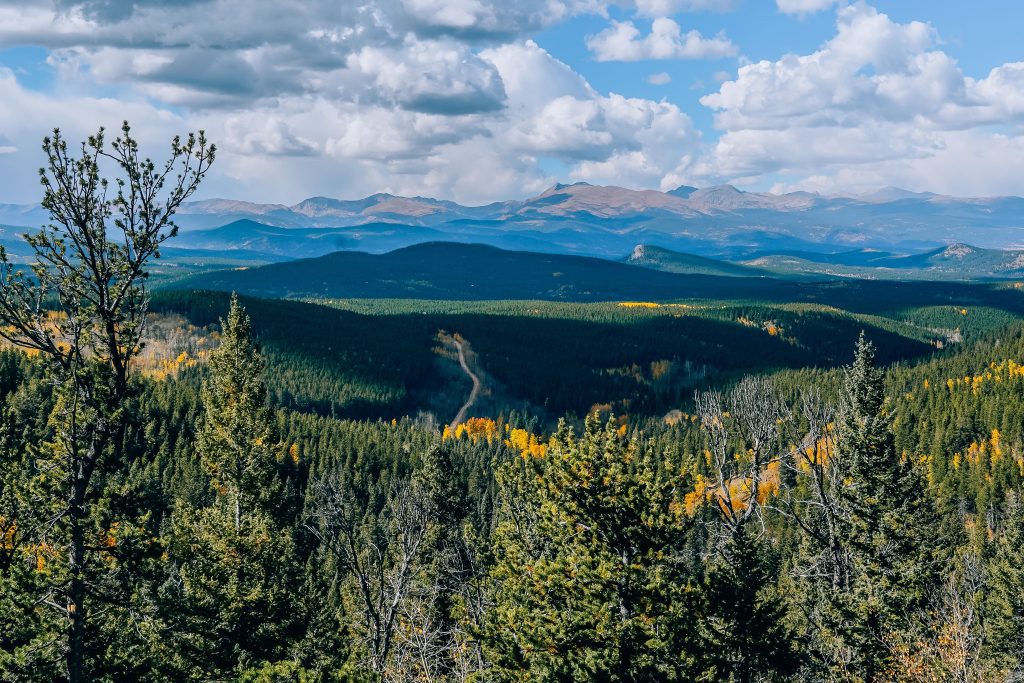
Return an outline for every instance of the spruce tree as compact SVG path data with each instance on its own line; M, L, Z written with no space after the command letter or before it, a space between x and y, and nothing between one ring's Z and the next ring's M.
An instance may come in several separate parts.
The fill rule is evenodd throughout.
M265 365L260 353L253 343L250 318L238 301L237 295L232 295L227 319L221 321L222 330L219 345L209 358L209 372L202 389L203 413L198 426L197 449L203 467L220 499L231 508L238 530L243 516L257 511L272 512L279 484L275 477L277 465L275 451L280 445L276 444L272 428L272 414L266 404L267 392L264 381Z
M174 514L173 552L178 564L168 606L177 636L175 652L170 652L171 670L186 677L219 680L237 677L248 669L284 659L298 618L299 601L294 594L298 570L291 533L276 519L274 494L278 489L275 452L283 449L274 439L270 411L265 404L264 363L252 340L249 318L233 295L227 320L222 322L221 345L210 355L209 374L203 383L203 412L198 425L197 449L203 468L209 475L214 495L211 506L196 508L181 500Z
M838 419L837 462L845 471L841 494L846 510L845 532L852 564L851 590L832 593L839 621L834 628L850 654L850 668L859 679L869 683L883 679L891 662L892 645L897 638L914 638L912 615L926 607L930 590L938 585L943 559L940 520L923 478L910 459L896 452L891 426L893 417L885 403L883 371L875 365L875 348L862 334L856 345L854 362L846 371L843 399Z
M795 644L795 635L787 625L787 602L778 590L778 563L766 543L744 523L732 533L725 546L712 562L708 580L707 599L709 616L707 623L710 632L711 656L716 680L749 683L757 681L785 681L800 667L800 660Z

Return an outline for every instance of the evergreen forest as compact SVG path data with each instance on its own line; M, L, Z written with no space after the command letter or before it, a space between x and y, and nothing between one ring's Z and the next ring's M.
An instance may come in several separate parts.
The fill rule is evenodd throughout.
M28 263L0 255L0 681L194 681L406 683L906 682L999 683L1024 680L1024 295L1020 283L769 282L740 291L709 276L694 295L638 301L560 298L311 296L308 290L273 298L245 283L240 292L199 290L196 280L148 276L177 233L173 214L199 188L217 153L202 133L173 140L167 160L146 159L127 124L112 140L101 131L78 147L56 132L44 141L43 202L51 224L27 237L33 257ZM204 278L225 282L246 269Z

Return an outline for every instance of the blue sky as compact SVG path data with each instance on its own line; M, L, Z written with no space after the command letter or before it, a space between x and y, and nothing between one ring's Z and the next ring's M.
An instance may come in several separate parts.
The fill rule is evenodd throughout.
M203 193L251 201L292 203L312 194L352 198L380 191L436 196L472 203L536 194L554 182L580 181L667 190L684 183L701 186L729 182L749 190L857 193L888 185L963 195L1024 194L1024 56L1016 30L1024 24L1024 3L984 0L969 3L910 0L487 0L369 0L360 4L322 0L140 0L0 0L0 202L32 202L39 196L33 170L40 164L39 139L54 125L77 137L128 118L155 156L173 134L202 127L218 142L223 153Z

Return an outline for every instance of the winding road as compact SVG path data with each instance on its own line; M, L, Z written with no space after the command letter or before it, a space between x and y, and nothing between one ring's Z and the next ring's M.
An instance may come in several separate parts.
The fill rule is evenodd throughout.
M473 384L472 389L466 401L460 409L450 425L450 429L454 430L458 425L466 419L466 414L476 401L482 388L482 383L480 379L470 368L466 360L463 344L459 339L453 337L452 340L457 349L459 362L462 369L470 378Z

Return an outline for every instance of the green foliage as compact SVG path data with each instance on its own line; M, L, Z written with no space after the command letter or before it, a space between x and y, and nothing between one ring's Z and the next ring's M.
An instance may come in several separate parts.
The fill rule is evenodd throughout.
M778 587L779 571L778 560L771 548L744 524L733 533L720 553L710 564L707 593L708 615L706 621L710 642L708 650L716 681L734 681L738 683L789 680L801 666L801 654L796 645L796 638L788 623L788 602Z
M988 568L991 587L986 606L988 641L987 646L1000 665L1018 675L1024 672L1024 508L1019 497L1015 496L1007 511L1005 526L996 544L996 549Z
M232 507L237 526L243 515L258 510L266 510L275 496L275 450L281 450L281 445L274 443L264 381L264 363L251 338L250 320L236 298L232 297L227 319L223 321L219 347L210 356L208 374L201 393L204 410L198 430L196 446L203 466L219 498Z
M941 528L934 501L928 494L923 478L912 461L897 454L891 427L891 416L884 403L884 372L875 365L874 347L862 336L857 345L854 362L846 372L844 397L839 414L835 459L844 479L840 494L845 508L841 525L850 559L850 576L847 589L835 592L833 604L840 618L834 626L836 635L849 652L851 669L865 682L884 680L892 663L892 645L894 638L914 638L913 615L926 606L929 595L938 585L943 564Z
M255 662L278 659L288 654L289 641L299 615L295 611L294 590L298 568L290 532L277 526L266 512L258 511L247 514L237 524L232 509L224 504L201 509L184 509L176 512L172 556L180 563L176 578L181 585L170 584L164 597L176 637L167 655L170 669L186 679L226 680Z
M697 674L698 641L694 609L700 594L688 575L685 561L690 523L680 497L689 479L679 465L662 461L649 449L620 435L611 419L605 426L590 416L579 438L563 423L544 458L511 461L503 467L500 479L503 489L493 541L495 562L491 575L495 605L488 619L488 651L497 680L684 681Z
M107 148L103 128L83 142L76 158L58 129L42 143L47 165L38 172L43 189L42 205L53 221L37 233L24 236L32 251L29 269L15 267L0 247L0 338L37 356L55 390L43 438L24 443L16 464L3 477L19 503L14 522L24 556L35 555L35 575L4 588L33 595L32 602L17 594L15 610L29 605L40 629L14 649L15 665L33 669L28 657L49 663L61 658L60 674L73 683L99 678L133 660L144 667L145 651L107 647L120 638L129 622L143 623L135 632L145 632L152 614L143 579L155 554L153 518L142 510L121 507L142 481L121 469L139 419L132 363L140 352L146 312L146 265L159 255L160 245L177 232L172 219L177 208L195 191L213 162L215 150L202 133L172 140L169 160L160 167L143 157L126 121L119 136ZM109 162L115 167L113 182L104 176L100 165ZM52 610L50 617L40 617L38 609Z
M639 681L928 680L1003 681L1019 667L1024 524L1017 501L1024 478L1024 334L1018 322L1019 292L987 286L819 283L746 301L648 305L538 301L243 301L218 293L161 292L153 306L206 327L223 317L220 344L207 363L158 381L135 375L115 402L116 371L90 354L76 371L93 402L78 405L49 362L4 349L0 360L0 679L53 680L67 676L52 646L61 644L68 616L45 599L69 580L63 528L45 526L64 505L60 459L71 451L65 425L109 419L120 425L103 447L80 522L88 559L82 575L92 605L84 635L87 675L100 680L405 681ZM438 434L466 391L435 351L439 330L460 333L472 347L490 393L476 409L498 420L487 433ZM693 400L695 388L733 396L740 387L751 401L724 402L725 439L716 437ZM594 406L626 412L620 420L577 419ZM720 501L725 487L741 512L724 524ZM733 409L760 405L759 396L775 406L753 421ZM861 328L879 344L858 343L852 366L842 371ZM545 430L566 415L550 441Z
M225 679L262 660L276 661L286 654L297 618L293 592L299 579L292 533L275 516L275 494L279 491L269 411L266 406L262 361L252 343L248 316L234 298L227 319L222 325L221 343L210 359L210 371L201 391L204 407L196 443L202 465L216 494L212 505L196 508L181 500L174 513L171 552L177 566L164 598L177 638L168 658L171 669L188 678Z

